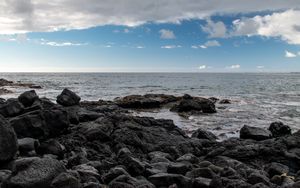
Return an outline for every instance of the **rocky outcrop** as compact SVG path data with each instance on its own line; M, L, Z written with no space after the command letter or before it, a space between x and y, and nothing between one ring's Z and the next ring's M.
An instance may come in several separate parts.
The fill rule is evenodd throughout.
M197 98L183 98L179 103L179 104L174 105L171 109L171 111L180 112L186 112L197 111L205 113L216 113L216 110L215 105L211 100L203 98L199 98L199 97Z
M15 133L13 129L5 119L0 115L0 164L2 164L14 158L16 154L18 149L18 145L17 140Z
M273 123L268 130L256 127L244 126L240 131L240 138L231 138L220 142L216 142L216 136L203 129L197 129L190 138L170 120L134 116L125 109L115 101L79 102L78 98L74 101L71 92L65 96L68 102L72 101L72 106L55 104L44 98L39 98L32 92L23 93L18 99L10 99L4 102L5 108L1 105L6 118L0 116L0 184L2 188L61 188L120 187L137 188L174 187L193 188L202 187L206 188L235 187L252 188L269 187L273 188L282 187L298 187L300 180L300 131L291 135L289 127L280 123ZM168 108L175 105L175 109L185 109L181 113L207 113L207 109L214 109L211 100L186 95L174 98L167 96L150 94L142 97L158 101L160 107ZM138 109L145 108L148 104L139 103ZM23 108L19 111L15 110L17 104ZM187 106L179 104L187 102Z
M57 96L57 103L62 105L65 106L70 106L79 105L79 103L81 99L78 95L68 89L64 89L61 94Z
M249 139L258 140L265 140L271 138L272 136L271 132L267 130L260 128L256 127L252 127L245 125L244 125L242 129L240 131L240 138L245 139Z

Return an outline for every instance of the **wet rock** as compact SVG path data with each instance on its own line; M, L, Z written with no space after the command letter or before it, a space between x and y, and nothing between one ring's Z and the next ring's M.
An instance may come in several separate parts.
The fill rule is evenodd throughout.
M17 138L15 133L13 129L7 121L0 115L0 163L3 163L13 159L17 152L18 148Z
M54 159L48 158L40 158L34 157L32 158L26 158L20 159L16 161L16 168L11 177L4 181L2 185L2 188L14 188L18 187L27 188L51 188L51 183L54 178L59 174L66 171L62 163Z
M178 112L182 112L199 111L205 113L216 113L216 109L214 104L211 100L203 98L195 98L191 99L185 99L181 100L179 104L172 107L171 110L172 111Z
M160 173L149 177L149 181L155 185L155 186L160 187L167 187L171 185L176 184L178 187L183 188L188 188L192 187L193 181L189 178L186 177L182 175L176 174Z
M256 127L252 127L245 125L244 125L240 131L240 138L243 139L251 139L259 141L269 139L271 138L271 132L267 130L260 128Z
M121 107L126 108L136 108L134 109L143 108L145 109L150 108L156 108L160 107L160 103L161 104L159 101L146 96L136 95L130 95L116 100L116 104Z
M70 106L79 105L79 103L81 99L78 95L68 89L64 89L61 94L57 96L57 103L62 105L65 106Z
M211 97L207 99L211 100L214 104L218 101L219 101L219 99L215 97Z
M5 79L1 78L0 81L0 86L8 86L14 83L12 82L14 81L9 81Z
M5 99L1 98L0 99L0 105L5 103L7 101Z
M200 128L198 129L194 132L193 131L192 137L194 137L200 139L207 139L211 141L215 141L217 138L214 134L208 131L203 130L203 129Z
M39 155L50 154L55 155L60 159L62 159L64 156L65 151L65 147L58 142L58 141L54 139L50 139L50 140L45 141L40 144L36 149L36 151Z
M11 119L10 122L16 133L19 138L29 137L34 138L39 138L37 139L44 138L55 137L59 135L66 130L69 126L69 121L67 112L63 110L58 109L55 109L51 110L41 110L28 113Z
M223 99L219 101L219 104L231 104L231 101L228 99Z
M293 134L291 132L291 128L289 126L285 125L281 122L275 122L271 123L268 130L271 131L273 137L279 137L289 135Z
M17 100L7 100L6 103L0 105L0 115L4 116L5 117L14 117L22 113L24 109L24 106Z
M39 141L37 139L29 138L21 138L23 139L18 139L19 150L21 155L34 155L35 153L35 148L39 146Z
M21 94L18 98L19 101L26 107L27 107L31 106L34 102L36 100L39 98L34 90L30 90L32 91L27 91Z
M59 174L52 182L51 187L54 188L80 188L80 183L78 179L71 174L69 173L64 173L66 172Z

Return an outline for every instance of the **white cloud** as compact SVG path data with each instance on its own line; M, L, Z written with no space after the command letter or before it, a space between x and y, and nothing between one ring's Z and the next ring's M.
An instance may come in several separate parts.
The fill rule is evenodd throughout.
M198 46L196 45L192 45L191 48L196 49L198 49Z
M285 57L289 58L293 58L297 56L297 55L293 53L286 50L285 53Z
M196 19L204 19L213 15L220 14L230 14L243 13L292 9L300 8L300 2L296 0L253 0L249 1L233 0L176 0L145 1L137 0L91 0L87 1L79 0L55 0L51 1L39 0L2 0L0 3L0 34L10 34L31 32L36 31L45 32L61 30L82 29L104 25L114 25L135 26L143 24L147 22L164 23L168 22L179 23L183 20ZM209 30L211 36L219 37L224 34L224 29L221 23L217 23L216 29ZM284 21L290 22L288 19Z
M144 46L138 46L135 48L140 49L144 49L146 47Z
M209 47L218 47L222 45L217 41L215 40L211 40L209 41L208 41L202 45L194 45L190 47L196 49L200 48L205 49Z
M260 69L264 69L266 67L262 66L258 66L255 68Z
M83 46L88 44L86 43L79 43L65 42L61 42L49 41L45 41L43 38L40 43L41 45L45 45L49 46L58 47L75 46Z
M205 65L201 65L197 68L201 70L208 68L207 67L206 65Z
M227 31L226 27L224 23L220 21L218 22L213 22L213 21L209 19L208 21L207 19L207 24L205 26L201 26L202 30L207 33L208 33L210 38L226 37L226 33Z
M166 49L170 49L179 48L183 47L180 45L164 45L166 46L161 46L161 48Z
M204 49L208 48L204 45L200 45L199 47L203 49Z
M239 69L241 66L239 64L236 64L232 65L229 67L227 68L234 69Z
M233 31L229 34L232 36L244 36L242 35L250 36L259 35L257 36L272 37L278 37L290 44L300 44L300 25L299 20L300 14L300 10L289 10L277 13L273 13L268 15L262 16L256 16L252 18L246 18L235 20L233 23Z
M163 29L162 28L159 32L160 34L160 38L165 39L175 39L176 37L174 33L172 32L174 31Z

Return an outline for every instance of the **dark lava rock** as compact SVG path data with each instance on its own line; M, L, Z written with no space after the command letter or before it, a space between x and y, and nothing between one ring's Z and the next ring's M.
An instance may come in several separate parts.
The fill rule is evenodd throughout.
M193 187L198 188L209 188L210 184L212 180L207 178L199 177L194 179Z
M17 138L15 133L13 129L5 119L0 115L0 163L6 162L14 158L18 149Z
M152 108L156 108L160 107L160 102L157 100L143 96L139 95L131 95L123 98L119 99L116 100L116 104L121 107L126 108L145 108L143 109Z
M34 157L32 158L24 158L20 159L15 162L16 167L14 171L13 172L12 176L3 182L1 187L4 188L42 188L40 187L47 188L51 188L51 183L54 178L58 175L63 172L65 172L65 169L62 163L54 159L48 158L40 158Z
M214 104L218 101L219 101L219 99L215 97L211 97L207 99L211 100Z
M39 98L34 90L30 90L32 91L27 91L21 94L18 98L19 101L26 107L27 107L31 106L34 102L36 100Z
M216 110L215 105L211 100L203 98L194 98L190 99L182 99L179 104L172 107L171 110L171 111L180 112L200 111L204 113L216 113Z
M19 150L22 155L27 155L33 152L35 152L35 148L39 146L39 141L37 139L29 138L21 138L23 139L18 139Z
M231 101L228 99L223 99L219 101L219 104L231 104Z
M45 141L40 144L36 149L36 151L39 155L50 154L58 156L61 160L63 158L65 150L64 146L61 145L58 141L54 139L50 139L50 140Z
M71 174L69 173L62 173L56 177L52 182L51 187L54 188L80 188L80 183L78 179Z
M68 89L64 89L61 94L57 96L57 103L62 105L65 106L70 106L79 105L79 103L81 99L79 96L70 90Z
M279 137L287 135L291 135L292 134L291 132L291 128L289 126L285 125L281 122L274 122L272 123L271 123L269 127L269 131L271 131L273 137Z
M269 139L273 136L272 135L270 131L260 128L256 127L252 127L245 125L244 125L240 131L240 138L243 139L251 139L259 141Z
M176 174L160 173L149 177L149 181L155 185L155 186L160 187L168 187L168 186L176 184L178 187L183 188L188 188L192 187L193 181L189 178L186 177L182 175Z
M194 132L193 131L192 137L194 137L200 139L207 139L211 141L215 141L217 138L214 134L208 131L203 130L203 129L200 128L198 129Z
M185 154L176 159L177 162L188 162L192 164L197 163L199 162L198 158L194 155L190 153L186 153L188 154Z
M0 99L0 105L5 103L7 101L5 99L1 98Z
M270 177L272 177L276 175L281 175L285 173L288 173L289 171L289 167L285 165L279 163L273 162L267 167L266 171L268 172L268 173Z
M8 86L14 83L12 82L14 81L9 81L5 79L1 78L0 81L0 86Z
M114 179L121 175L125 175L129 176L129 174L124 168L117 166L118 167L111 168L108 173L104 174L102 178L102 179L104 182L104 183L108 184Z
M28 113L11 119L10 122L16 133L19 138L29 137L34 138L45 138L57 136L59 135L67 129L69 125L69 121L67 112L63 110L58 109L55 109L51 110L41 110Z
M209 168L195 168L197 169L193 169L192 171L186 173L186 176L190 178L195 178L202 177L211 179L217 175Z
M173 174L180 174L184 175L189 171L192 169L192 165L191 164L179 163L172 163L174 164L170 164L168 167L167 172Z
M253 174L252 172L248 178L248 182L253 185L260 183L262 183L266 185L269 185L270 183L270 182L269 178L264 175L263 173L255 172Z
M0 115L4 116L5 117L14 117L22 113L24 109L24 106L17 100L7 100L6 103L0 105Z

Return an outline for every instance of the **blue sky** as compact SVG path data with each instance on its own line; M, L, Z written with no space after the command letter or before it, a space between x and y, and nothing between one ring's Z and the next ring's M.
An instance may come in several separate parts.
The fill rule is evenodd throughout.
M186 9L185 17L173 14L156 18L155 14L144 18L143 12L131 15L126 12L117 16L105 15L98 15L90 20L69 18L66 14L65 22L52 24L57 19L53 17L53 22L42 20L35 21L33 15L48 11L36 8L38 1L34 3L30 9L24 0L24 6L18 8L22 17L22 28L12 25L17 21L13 20L6 21L9 16L16 19L20 17L19 12L15 13L0 14L0 28L2 32L0 36L0 62L1 72L115 72L281 72L300 71L300 26L297 25L298 21L299 11L293 8L298 4L278 4L273 10L267 9L257 10L253 9L247 10L242 5L234 11L230 9L225 13L220 14L218 7L209 11L200 9L202 4L195 10ZM14 7L13 1L6 0L11 3L3 4L1 8ZM100 21L106 17L108 21ZM161 13L156 8L155 13ZM29 15L26 11L31 11Z

